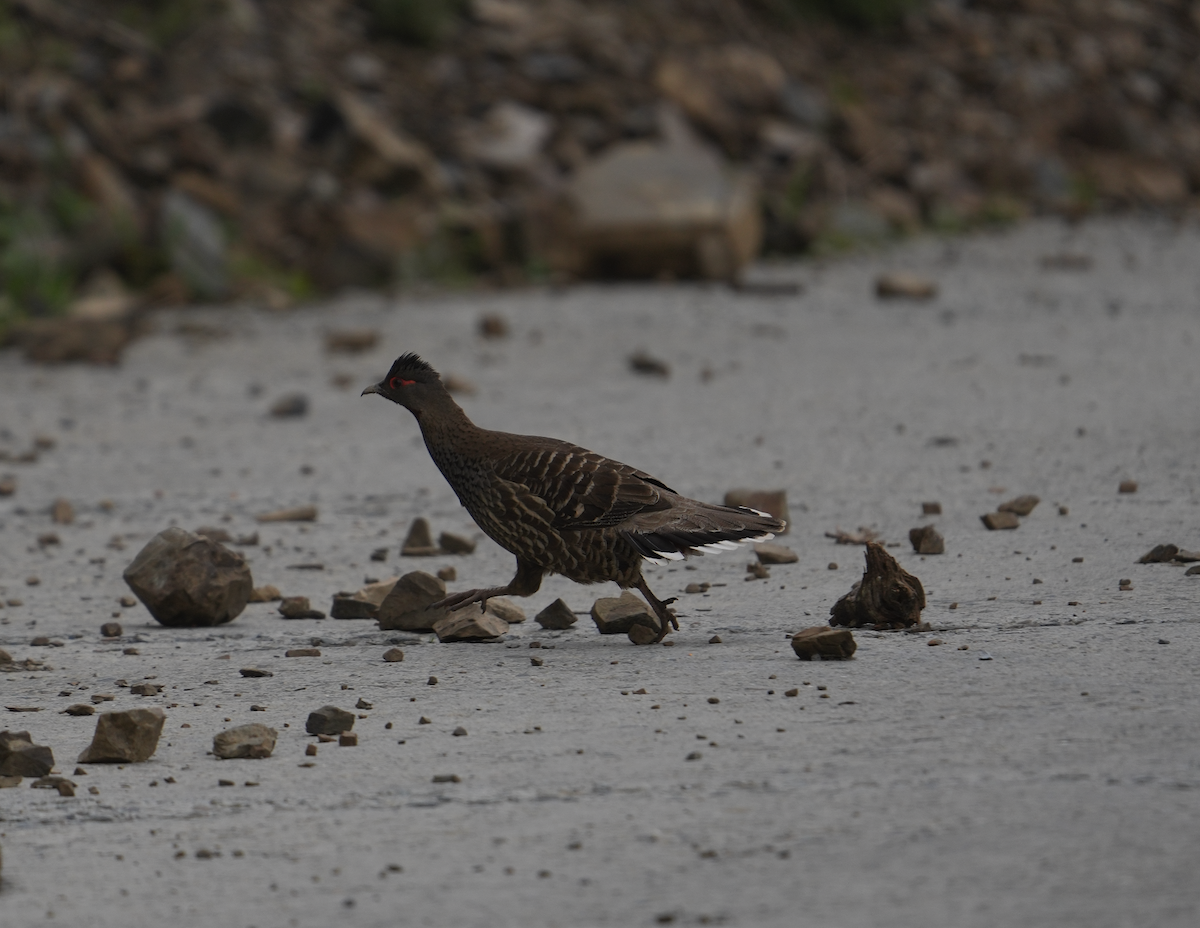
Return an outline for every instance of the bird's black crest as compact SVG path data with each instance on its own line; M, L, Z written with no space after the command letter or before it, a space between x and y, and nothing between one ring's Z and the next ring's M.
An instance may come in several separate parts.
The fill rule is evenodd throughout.
M432 366L415 353L405 353L396 359L389 372L389 377L406 372L418 372L432 374L436 374Z

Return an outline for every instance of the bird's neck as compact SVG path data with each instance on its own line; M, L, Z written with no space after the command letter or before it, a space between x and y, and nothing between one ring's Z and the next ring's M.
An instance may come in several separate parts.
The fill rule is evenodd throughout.
M426 446L436 461L440 452L463 454L467 452L481 430L470 420L460 406L446 393L434 397L428 404L413 412L421 429Z

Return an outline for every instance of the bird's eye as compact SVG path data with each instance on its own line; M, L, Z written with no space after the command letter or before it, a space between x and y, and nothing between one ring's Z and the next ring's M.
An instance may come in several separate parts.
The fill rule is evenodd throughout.
M389 388L394 390L402 386L409 386L414 384L415 380L407 380L394 376L389 381Z

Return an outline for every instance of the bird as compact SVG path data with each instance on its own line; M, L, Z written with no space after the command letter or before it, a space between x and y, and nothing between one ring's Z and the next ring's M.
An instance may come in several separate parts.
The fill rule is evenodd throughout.
M563 440L488 430L475 425L450 395L438 372L417 354L406 353L397 358L384 379L365 388L360 395L377 394L409 410L416 419L431 458L481 530L516 557L516 574L508 585L458 592L429 607L452 610L500 596L527 597L537 592L545 575L558 574L583 584L613 581L622 589L638 589L660 622L656 642L680 626L669 606L675 599L658 600L643 577L642 562L663 563L710 551L736 550L741 542L768 540L784 530L786 523L760 511L744 507L727 507L688 499L652 475Z

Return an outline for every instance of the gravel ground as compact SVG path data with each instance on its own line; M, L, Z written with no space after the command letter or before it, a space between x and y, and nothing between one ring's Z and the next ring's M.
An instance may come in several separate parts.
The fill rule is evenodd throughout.
M759 277L802 281L800 296L768 296L673 284L382 301L364 295L288 315L193 310L164 317L158 334L136 343L119 369L36 368L0 355L0 437L19 450L41 433L58 442L34 464L0 463L19 483L0 503L0 600L0 647L54 669L0 675L0 703L43 711L5 716L5 728L30 730L81 788L75 799L25 787L0 790L3 925L446 925L1193 926L1200 917L1194 862L1200 857L1199 575L1136 559L1160 541L1200 550L1198 228L1127 219L1072 228L1052 223L819 264L760 267ZM528 621L500 643L444 645L358 621L286 621L262 604L217 630L164 630L140 608L121 608L122 570L144 542L170 524L261 535L246 551L255 578L327 609L333 592L398 572L455 565L459 587L507 582L513 559L485 538L474 555L401 560L396 551L413 516L427 515L436 531L477 532L428 458L409 414L360 391L406 349L479 387L461 403L481 426L567 438L649 471L688 495L718 501L729 486L787 487L799 562L746 583L747 551L647 571L659 596L680 595L674 647L635 648L623 637L599 637L586 614L572 631L547 633ZM858 633L858 656L846 663L799 663L785 635L818 623L861 572L861 549L835 545L825 531L875 529L927 588L929 633ZM163 706L167 728L150 762L71 773L96 721L59 712L97 692L117 694L105 707ZM218 761L207 753L218 730L247 721L274 725L281 737L270 760ZM357 748L328 744L306 759L306 713L329 702L351 710L363 698ZM894 267L934 276L941 295L923 304L875 300L874 275ZM553 577L524 605L530 617L560 595L580 614L614 586L586 588ZM363 356L326 356L323 332L362 326L381 330L381 347ZM986 532L978 517L1022 492L1043 498L1016 531ZM315 524L256 525L255 513L312 502L321 512ZM946 555L914 556L906 532L932 520L946 537ZM641 347L672 365L668 379L631 375L626 357ZM311 400L305 418L270 419L271 402L297 390ZM508 318L510 337L484 341L475 324L485 311ZM1091 256L1089 270L1043 269L1042 257L1065 253ZM115 681L165 683L158 697L133 697ZM54 498L73 502L74 523L51 523ZM285 649L320 642L321 658L284 658ZM126 637L98 636L116 612ZM691 581L716 583L705 596L680 593ZM273 670L273 678L242 679L247 665ZM941 501L943 516L921 518L925 500ZM380 659L396 643L407 652L402 664ZM61 647L30 646L42 634Z

